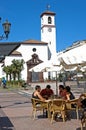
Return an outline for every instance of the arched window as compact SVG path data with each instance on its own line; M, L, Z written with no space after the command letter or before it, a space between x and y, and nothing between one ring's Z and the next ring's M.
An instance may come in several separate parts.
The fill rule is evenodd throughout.
M48 17L48 24L51 24L52 22L52 21L51 17Z

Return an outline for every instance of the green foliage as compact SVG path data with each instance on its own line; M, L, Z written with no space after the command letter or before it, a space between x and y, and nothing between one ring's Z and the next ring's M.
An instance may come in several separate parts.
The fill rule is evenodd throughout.
M12 80L16 81L16 80L20 81L21 79L21 71L25 68L23 67L24 61L23 59L19 60L15 60L15 58L12 62L12 64L8 66L4 66L3 70L6 74L6 78L8 82L8 75L10 78L9 80L12 81Z
M61 74L60 72L58 79L61 83L63 79L63 77L62 72Z

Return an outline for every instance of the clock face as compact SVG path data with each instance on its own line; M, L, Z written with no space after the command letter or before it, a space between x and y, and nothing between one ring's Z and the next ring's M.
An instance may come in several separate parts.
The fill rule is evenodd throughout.
M50 28L48 28L48 31L51 32L53 30Z

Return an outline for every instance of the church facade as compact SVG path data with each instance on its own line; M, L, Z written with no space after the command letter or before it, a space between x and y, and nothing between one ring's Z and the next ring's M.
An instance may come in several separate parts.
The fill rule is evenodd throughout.
M31 39L21 42L20 41L20 46L18 47L16 51L13 52L10 56L6 56L4 62L5 66L10 65L12 60L15 59L23 59L25 63L24 64L24 69L21 74L22 79L26 81L28 82L26 83L38 81L42 82L44 80L43 77L43 73L41 72L30 72L29 70L33 67L41 63L51 59L52 55L56 54L56 33L55 18L55 14L54 12L46 11L47 12L43 12L40 16L41 24L41 28L40 33L41 31L41 40L37 40ZM1 74L0 75L2 75L3 77L4 74L5 73Z

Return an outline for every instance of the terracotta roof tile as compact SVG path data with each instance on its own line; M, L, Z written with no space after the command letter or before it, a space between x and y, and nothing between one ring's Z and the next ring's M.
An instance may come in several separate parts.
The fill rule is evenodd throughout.
M17 51L14 51L10 54L13 55L21 55L21 53Z
M37 40L33 40L31 39L29 40L23 41L22 44L48 44L48 43Z
M40 16L41 18L44 14L49 15L56 15L56 13L50 11L47 11L43 12Z

